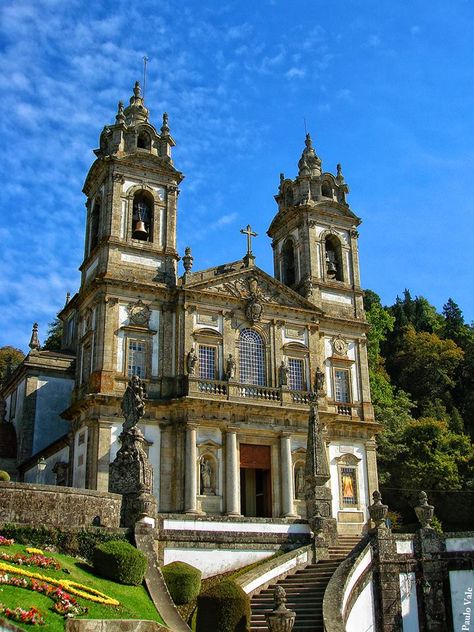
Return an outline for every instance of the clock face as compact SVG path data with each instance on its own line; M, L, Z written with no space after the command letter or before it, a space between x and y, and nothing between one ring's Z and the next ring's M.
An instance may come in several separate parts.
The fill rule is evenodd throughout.
M347 343L341 338L338 338L334 339L333 344L334 350L337 354L342 355L347 353Z
M128 311L130 320L133 324L140 325L148 325L149 319L150 321L151 311L149 307L140 301L136 302L138 303L133 304L128 307Z

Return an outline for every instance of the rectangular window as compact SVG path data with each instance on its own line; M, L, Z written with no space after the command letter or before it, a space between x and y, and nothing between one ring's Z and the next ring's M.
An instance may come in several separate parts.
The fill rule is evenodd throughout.
M146 378L146 344L144 341L140 340L129 339L128 343L127 366L127 373L128 377L135 375L141 378Z
M304 390L305 386L304 381L304 360L302 359L289 358L288 362L289 374L289 388L292 390Z
M350 399L349 380L349 371L344 369L337 369L334 371L335 383L335 401L343 403L348 403L352 400Z
M212 346L199 345L199 377L203 379L216 380L216 348Z
M340 467L341 479L341 490L342 506L352 506L357 505L358 501L357 494L357 484L356 471L354 467Z

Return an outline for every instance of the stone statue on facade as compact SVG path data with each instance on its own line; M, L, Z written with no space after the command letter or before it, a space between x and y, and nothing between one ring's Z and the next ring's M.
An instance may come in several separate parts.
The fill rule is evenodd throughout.
M304 498L305 484L305 476L304 469L303 465L299 465L296 471L295 482L295 494L297 499L301 499Z
M285 364L284 360L282 360L278 371L279 383L279 387L283 387L288 385L289 372L289 368L287 364Z
M194 347L193 346L189 352L188 351L186 362L186 366L188 375L194 375L194 374L198 360Z
M236 368L236 363L232 355L233 354L229 354L226 362L225 377L227 381L232 380L235 378Z
M202 457L200 466L201 484L201 494L213 494L212 483L212 469L208 459Z
M324 395L325 377L323 370L322 372L318 366L315 373L314 387L314 391L319 397Z
M144 386L140 377L135 375L133 375L130 379L121 403L121 409L125 420L123 424L123 432L134 428L144 414L145 410L145 402L146 396Z
M122 495L121 521L122 527L132 527L139 518L154 519L156 512L156 501L153 495L153 469L148 459L145 447L145 438L137 425L144 414L146 395L144 385L140 377L132 376L122 399L121 408L124 418L122 429L119 439L121 446L118 451L115 460L110 464L109 491Z

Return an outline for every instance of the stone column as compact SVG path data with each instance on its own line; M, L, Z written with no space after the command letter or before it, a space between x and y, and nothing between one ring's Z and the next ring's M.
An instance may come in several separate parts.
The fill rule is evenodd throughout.
M185 512L192 514L198 513L197 506L197 434L197 426L193 424L187 424L186 429L185 461Z
M232 516L241 516L240 510L239 477L239 467L237 447L237 428L228 428L226 436L226 514Z
M293 473L291 454L291 433L282 433L280 442L281 452L281 470L282 492L282 515L285 517L295 517L294 508L294 496Z
M376 458L376 446L375 439L366 440L365 444L366 456L367 472L368 494L368 504L370 503L370 499L374 491L378 490L378 478Z

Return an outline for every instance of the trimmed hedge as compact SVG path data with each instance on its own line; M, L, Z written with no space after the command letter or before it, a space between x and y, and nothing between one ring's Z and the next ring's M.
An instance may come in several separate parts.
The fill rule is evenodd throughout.
M162 567L161 570L168 589L173 600L176 605L184 605L194 600L199 594L201 587L201 576L202 574L200 570L184 562L176 561Z
M249 632L251 617L250 600L248 596L234 580L226 579L198 596L197 605L196 632L207 632L214 630L221 632Z
M112 540L120 540L127 541L127 536L124 530L116 530L96 527L85 529L72 528L68 529L43 526L34 526L8 523L0 525L0 533L8 538L13 538L17 543L44 548L50 545L56 548L62 553L72 556L83 557L92 563L94 548L98 544Z
M93 566L97 573L116 582L129 585L139 585L142 583L147 566L147 559L143 553L127 542L119 540L113 540L96 546L94 550L93 561Z
M7 482L9 482L11 479L9 473L3 470L0 470L0 481Z

